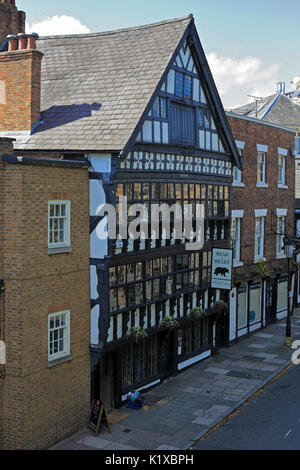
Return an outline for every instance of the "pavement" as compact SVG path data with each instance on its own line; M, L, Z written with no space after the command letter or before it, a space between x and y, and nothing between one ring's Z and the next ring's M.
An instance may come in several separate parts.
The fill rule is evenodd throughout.
M169 379L145 395L145 408L137 411L124 407L111 415L113 422L111 435L104 427L97 437L88 427L50 448L56 450L185 450L192 447L210 430L238 408L253 395L267 384L291 363L293 350L285 346L285 320L267 327L233 345L228 349L224 349L218 354L190 368L179 375ZM294 340L300 340L300 310L296 310L292 319L292 332Z
M206 438L199 441L193 446L193 450L300 450L300 408L299 403L300 381L300 366L292 367L271 384L266 387L251 400L243 406L235 413L233 418L229 420Z

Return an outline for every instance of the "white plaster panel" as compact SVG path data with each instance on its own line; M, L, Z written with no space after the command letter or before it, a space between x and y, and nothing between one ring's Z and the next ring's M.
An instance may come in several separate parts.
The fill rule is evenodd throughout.
M101 155L86 155L88 158L92 166L92 171L96 172L97 173L111 173L111 155L109 154L105 154Z
M102 183L98 180L90 180L90 215L92 216L96 216L97 214L98 207L106 203L105 193L103 187Z
M96 266L90 266L90 298L94 300L96 300L99 296L97 288L98 284L98 280Z
M108 333L108 337L107 342L112 342L113 340L113 317L111 317L110 320L110 325Z
M103 240L99 239L97 234L99 229L100 232L106 225L107 227L107 218L104 218L98 225L97 229L93 231L91 235L90 236L90 256L91 258L102 259L107 255L108 251L108 240Z
M96 305L91 311L91 316L90 333L90 337L91 345L98 345L99 343L99 316L100 310L99 305Z

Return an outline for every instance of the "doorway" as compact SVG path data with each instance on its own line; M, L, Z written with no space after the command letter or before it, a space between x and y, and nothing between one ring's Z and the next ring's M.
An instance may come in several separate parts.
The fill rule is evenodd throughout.
M99 364L100 374L100 399L105 405L107 409L114 408L114 371L115 367L114 360L114 353L106 353L100 360L100 366Z
M266 326L270 325L270 324L275 322L274 301L274 282L272 279L268 279L266 283Z

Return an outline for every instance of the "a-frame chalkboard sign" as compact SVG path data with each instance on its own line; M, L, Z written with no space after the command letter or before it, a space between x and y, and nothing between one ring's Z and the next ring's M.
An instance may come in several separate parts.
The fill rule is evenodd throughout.
M105 425L108 429L111 434L111 429L106 408L104 404L101 401L97 400L93 400L93 401L90 414L89 423L88 425L95 433L97 435L99 434L101 425Z

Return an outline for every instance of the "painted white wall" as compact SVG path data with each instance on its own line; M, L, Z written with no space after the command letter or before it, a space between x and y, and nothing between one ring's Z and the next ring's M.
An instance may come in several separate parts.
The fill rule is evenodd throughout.
M110 320L110 325L109 329L108 334L107 342L112 342L113 340L113 317L111 317Z
M96 216L98 207L106 203L105 193L102 182L97 179L95 180L90 180L90 216ZM100 173L111 173L111 154L105 155L85 155L89 160L91 164L90 171ZM100 240L97 236L97 230L94 230L90 237L90 258L102 259L107 255L108 249L108 240ZM98 304L91 310L90 333L91 338L90 340L92 345L98 345L99 341L99 328L98 326L99 322L100 308ZM90 266L90 295L91 299L95 300L99 297L97 289L98 281L96 267L94 266ZM104 228L107 223L105 218L100 227ZM110 333L112 336L112 328L110 328Z
M99 173L111 173L111 158L112 160L111 154L86 154L85 156L88 158L92 166L91 171Z
M105 196L103 185L101 181L97 180L90 180L90 215L92 216L96 216L97 214L97 210L99 206L105 204L106 201Z
M94 230L90 237L90 254L91 258L102 259L108 254L108 240L100 240L97 235L97 230ZM102 222L100 222L98 226L98 230L102 230L103 229L107 226L107 221L105 217Z
M187 360L182 362L178 364L178 370L182 370L194 364L211 356L211 350L209 350L199 355Z
M92 300L96 300L99 296L97 289L98 281L96 266L90 266L90 297Z
M99 314L100 310L99 305L96 305L91 311L91 325L90 332L91 340L91 345L98 345L99 343L99 329L98 325L99 319Z

